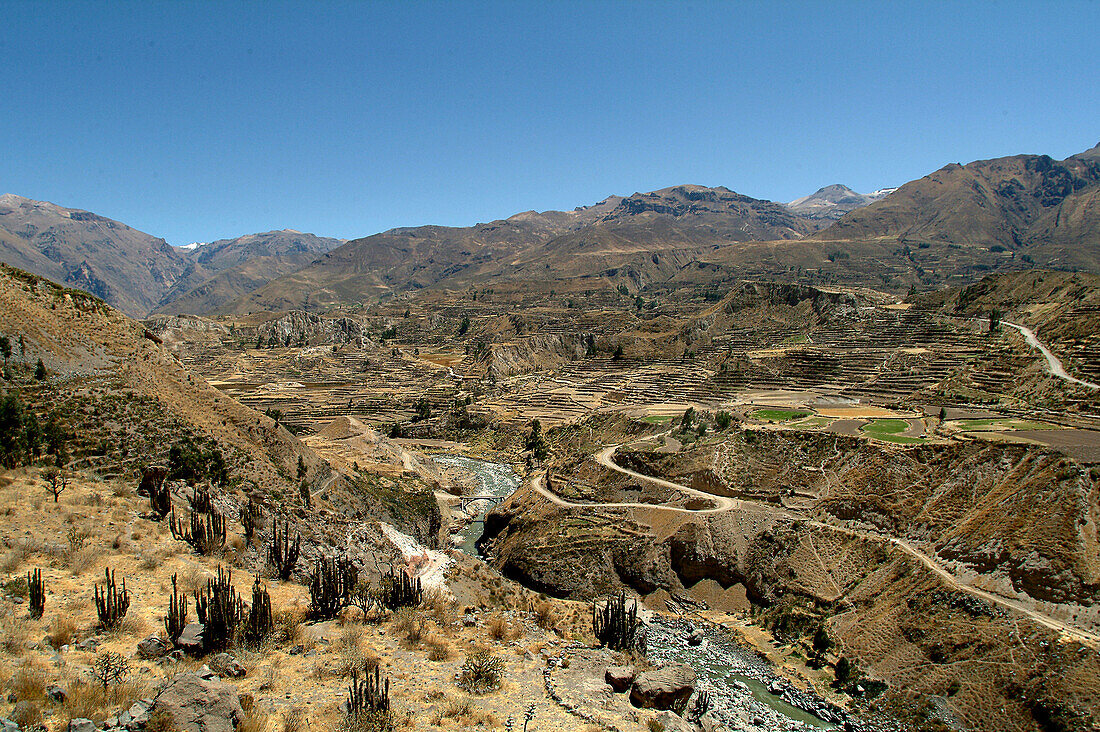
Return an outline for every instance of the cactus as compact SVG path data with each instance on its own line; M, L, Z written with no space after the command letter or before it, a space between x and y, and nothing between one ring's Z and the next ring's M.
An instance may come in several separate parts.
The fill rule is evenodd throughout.
M146 470L139 490L140 494L143 490L148 494L150 508L161 520L172 511L172 500L171 493L166 480L167 473L166 469L154 467Z
M45 584L41 574L41 569L35 569L27 574L27 579L29 606L30 616L35 619L41 618L44 612L45 600Z
M207 652L224 650L231 644L244 615L244 603L237 594L232 584L232 572L219 567L217 579L208 580L205 590L195 593L196 611L200 622L204 625L203 636L203 648Z
M618 598L610 597L601 607L597 602L592 605L592 620L593 632L600 645L616 651L632 650L635 644L635 637L638 629L637 610L637 601L632 601L628 609L624 590Z
M320 620L334 618L347 604L358 581L358 570L348 559L320 558L311 577L310 587L311 603L311 617Z
M196 486L190 499L190 503L192 512L201 513L210 513L215 511L208 486Z
M251 648L258 648L270 634L273 628L271 602L268 591L261 585L258 576L253 584L252 602L245 625L244 634L245 643Z
M125 616L130 604L130 593L127 589L123 578L121 591L117 589L114 573L111 569L105 567L105 583L102 589L98 584L94 584L94 598L100 625L107 629L114 629L118 627Z
M187 595L178 591L177 582L177 575L173 573L172 582L172 593L168 607L168 614L164 620L165 628L168 637L174 645L182 633L187 623L188 607Z
M412 607L420 604L422 597L421 581L419 577L411 578L403 571L395 571L391 568L386 576L382 578L381 589L381 603L389 609L394 610L404 607Z
M253 497L249 496L247 503L240 507L239 514L240 521L243 529L246 542L250 545L257 529L262 528L263 524L263 514L259 505Z
M172 512L172 499L170 490L165 480L161 480L159 483L155 482L149 485L149 500L151 509L161 520Z
M280 579L284 581L289 580L299 556L301 537L299 532L292 544L289 539L289 523L285 521L281 533L277 524L273 524L272 541L269 550L269 561L275 568Z
M187 542L201 554L208 555L224 546L226 536L225 519L221 514L215 511L205 514L194 512L190 513L190 527L177 518L173 510L169 524L173 537Z
M373 674L369 671L361 682L358 676L358 670L353 670L347 705L348 728L359 728L369 722L374 722L372 729L389 729L390 702L389 697L389 680L382 678L379 668L375 666Z

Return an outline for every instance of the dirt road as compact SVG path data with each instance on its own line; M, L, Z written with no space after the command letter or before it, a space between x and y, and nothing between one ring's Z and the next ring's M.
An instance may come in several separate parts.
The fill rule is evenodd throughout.
M904 540L898 538L836 526L804 518L788 511L752 502L713 495L663 479L644 475L617 465L613 460L614 454L621 445L612 445L602 449L594 455L594 459L603 466L631 477L715 502L715 508L692 509L643 503L577 503L564 500L544 487L544 472L540 472L532 480L531 487L543 496L557 505L569 508L643 508L706 515L746 508L764 510L776 516L793 520L802 520L814 527L874 541L889 542L926 566L943 581L954 588L991 603L1026 616L1040 625L1064 634L1094 649L1100 649L1100 635L1068 624L1027 607L1024 603L973 587L961 581L949 570Z
M1100 384L1079 379L1070 375L1065 371L1061 362L1046 346L1039 341L1032 330L1024 326L1001 320L1001 324L1015 329L1023 334L1028 345L1040 351L1046 360L1049 372L1055 377L1093 389L1100 389Z

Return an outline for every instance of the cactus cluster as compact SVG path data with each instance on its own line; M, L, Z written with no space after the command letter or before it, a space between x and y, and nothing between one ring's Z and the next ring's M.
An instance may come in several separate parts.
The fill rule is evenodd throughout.
M105 585L101 588L99 584L94 584L94 599L100 626L106 629L115 629L121 624L130 604L130 594L123 578L121 590L117 587L113 570L105 567Z
M27 574L28 599L30 616L36 619L42 617L44 611L45 601L45 584L42 578L41 569L35 569Z
M252 496L249 496L247 503L240 507L239 514L240 521L244 532L246 543L251 544L256 531L262 528L264 522L263 518L263 514L259 505Z
M169 522L170 529L174 538L184 540L201 554L207 555L223 547L226 539L225 518L215 510L208 513L191 512L189 524L177 518L173 509Z
M289 580L299 557L301 538L300 532L292 543L289 538L289 522L284 522L281 532L278 525L274 523L273 527L271 544L269 548L269 563L274 567L279 578L283 581Z
M232 572L219 567L217 579L208 580L206 587L200 592L195 593L196 610L199 620L203 625L203 647L206 652L225 650L232 642L245 614L244 604L232 585Z
M168 637L174 645L177 642L187 623L188 607L188 600L186 594L178 590L177 575L173 573L172 580L172 594L169 600L168 613L164 620L165 628Z
M419 577L411 578L405 571L396 571L391 568L382 580L380 591L380 600L385 607L391 610L395 610L404 607L414 607L420 604L422 599L422 592L421 581Z
M350 727L356 728L370 724L375 728L387 729L390 711L389 688L389 679L383 679L377 665L372 672L368 672L363 680L359 680L358 671L353 669L347 705L347 717Z
M358 570L350 560L343 558L319 558L310 580L311 616L315 619L321 620L333 618L347 605L358 582Z
M604 604L592 603L592 625L594 634L598 642L612 650L621 651L633 650L635 644L638 626L637 611L637 602L631 599L629 608L624 591L616 598L610 596Z
M272 609L270 596L266 588L262 585L257 577L254 583L252 593L252 601L245 624L243 634L245 644L252 648L260 647L273 630Z

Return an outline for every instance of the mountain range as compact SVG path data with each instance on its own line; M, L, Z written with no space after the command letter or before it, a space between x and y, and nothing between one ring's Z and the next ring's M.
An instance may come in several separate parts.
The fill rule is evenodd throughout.
M722 187L683 185L623 197L615 196L570 211L522 212L507 219L461 227L424 226L399 228L346 242L288 230L249 235L184 249L96 214L10 195L0 196L0 260L94 294L133 316L152 312L202 314L297 308L316 310L360 304L396 293L431 288L457 291L486 286L531 291L572 291L624 285L630 289L712 285L747 277L781 277L819 283L844 282L898 290L964 283L992 272L1037 267L1100 272L1100 150L1098 146L1058 162L1046 155L1021 155L950 165L899 187L862 195L838 183L786 204L751 198Z

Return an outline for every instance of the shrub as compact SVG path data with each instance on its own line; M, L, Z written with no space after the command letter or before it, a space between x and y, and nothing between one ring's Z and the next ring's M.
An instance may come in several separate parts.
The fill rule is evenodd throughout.
M448 640L432 635L426 638L424 643L428 650L427 656L429 660L437 662L450 660L453 654L453 649Z
M396 631L404 636L407 641L412 644L417 644L423 639L427 622L422 612L414 609L406 607L401 609L396 613L393 626Z
M27 730L31 730L39 728L42 723L42 714L40 709L37 704L27 700L22 700L17 702L10 715L10 719L18 725L20 729Z
M45 693L46 681L43 672L38 668L30 666L24 666L15 673L11 683L12 689L18 700L36 700L42 698Z
M467 654L462 667L458 685L470 693L479 694L484 694L499 688L502 684L504 671L504 664L502 659L496 656L488 648L479 648Z

